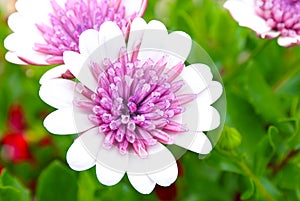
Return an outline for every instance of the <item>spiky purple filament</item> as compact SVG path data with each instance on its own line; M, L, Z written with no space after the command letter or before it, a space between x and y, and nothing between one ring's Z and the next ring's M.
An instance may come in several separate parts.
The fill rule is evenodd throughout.
M258 15L266 20L268 25L275 31L279 31L282 36L293 37L300 34L300 1L296 0L256 0L256 12Z
M108 60L104 60L105 66L104 71L97 62L90 65L92 73L98 81L98 87L95 94L80 84L77 88L79 92L90 100L75 100L75 105L81 108L89 108L92 112L89 117L92 122L98 126L99 132L105 134L104 147L109 148L116 145L121 154L127 153L129 149L133 149L141 158L148 156L147 147L156 144L157 141L167 144L173 144L173 139L172 134L177 134L188 130L185 126L173 120L175 116L181 115L184 111L183 105L195 99L197 94L177 94L184 84L182 80L176 79L184 67L184 63L179 63L165 72L166 63L167 65L166 57L162 57L158 62L154 63L149 59L145 62L129 62L127 53L117 61L112 63Z
M79 37L82 32L88 29L94 29L98 31L102 23L106 21L115 21L124 33L130 20L137 14L131 14L133 15L125 18L125 7L120 5L120 0L116 0L113 2L105 0L67 0L63 9L55 0L50 0L54 12L49 14L50 21L50 25L42 24L35 25L42 34L46 44L36 43L34 49L38 52L49 55L47 59L47 63L56 64L63 63L62 55L64 51L69 50L77 52L79 51L78 45L79 41Z

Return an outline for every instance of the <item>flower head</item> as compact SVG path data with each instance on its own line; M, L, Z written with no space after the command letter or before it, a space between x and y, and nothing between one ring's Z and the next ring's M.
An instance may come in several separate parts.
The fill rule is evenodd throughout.
M143 15L147 4L147 0L134 0L129 2L128 0L18 0L16 3L16 8L18 12L13 13L9 18L8 23L13 32L5 40L5 46L9 51L6 55L6 59L12 63L40 65L59 64L63 63L62 55L64 51L68 50L75 51L79 51L78 43L80 34L87 29L92 29L99 30L100 25L106 21L114 21L125 34L131 20L135 17Z
M97 178L101 183L109 186L118 183L126 172L132 185L141 193L150 193L154 188L156 183L162 186L169 186L176 180L178 172L175 158L169 150L163 144L174 144L201 154L208 154L212 148L211 142L203 132L217 128L221 122L218 111L210 105L220 97L223 88L220 83L212 80L212 75L209 68L203 64L195 64L185 67L184 62L190 53L192 41L188 35L179 31L168 34L166 27L160 21L152 21L147 24L142 18L136 18L132 22L127 44L119 27L113 22L106 22L101 25L99 32L94 30L88 30L81 34L79 41L80 53L70 51L64 52L64 58L65 65L80 82L63 79L44 79L49 75L41 78L40 96L46 103L58 109L46 117L44 124L49 131L56 134L66 134L81 133L67 152L67 160L71 168L75 170L84 170L96 165Z
M286 47L300 44L300 2L296 0L228 0L223 6L228 9L235 20L239 22L240 25L253 29L262 38L273 38L278 37L278 44Z

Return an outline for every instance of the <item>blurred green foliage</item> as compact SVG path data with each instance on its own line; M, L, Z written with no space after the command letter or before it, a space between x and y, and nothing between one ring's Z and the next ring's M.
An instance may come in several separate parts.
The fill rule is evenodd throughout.
M276 40L266 40L260 39L249 29L240 27L231 17L229 13L222 7L223 1L195 0L191 1L173 0L150 0L145 16L146 20L157 19L163 21L170 30L182 30L190 34L194 41L201 45L209 54L215 63L223 79L226 92L227 108L225 127L220 141L210 155L200 160L198 155L188 152L180 159L183 169L183 175L176 180L177 194L176 200L189 201L231 201L248 200L259 201L284 200L289 201L300 200L300 135L299 131L300 107L300 47L284 48L277 45ZM36 162L31 161L14 164L1 158L0 163L7 168L0 176L0 200L6 201L29 200L30 196L38 201L56 200L71 201L112 200L158 200L155 192L147 196L138 194L131 186L126 178L113 187L105 187L97 181L94 169L78 173L67 167L65 159L66 151L72 142L73 136L54 136L48 133L43 127L42 123L44 116L53 110L38 98L39 78L48 68L44 67L21 67L7 63L4 59L5 50L1 42L0 47L0 137L8 131L7 121L8 109L11 104L17 103L22 105L27 123L25 134L30 143L30 149ZM6 22L6 17L1 12L0 33L2 42L9 32ZM50 138L51 142L48 146L40 146L40 140L46 137Z

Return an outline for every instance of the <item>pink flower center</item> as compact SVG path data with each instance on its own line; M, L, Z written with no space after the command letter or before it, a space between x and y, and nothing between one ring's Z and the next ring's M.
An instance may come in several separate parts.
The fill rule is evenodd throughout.
M91 70L98 81L97 93L92 92L80 84L77 87L78 91L90 100L76 99L74 103L78 107L93 111L89 116L91 121L99 127L99 132L105 134L104 147L109 148L116 145L121 154L126 154L129 149L133 149L141 158L148 156L147 147L156 144L157 141L167 144L173 144L173 134L177 134L188 130L185 126L175 121L173 117L180 116L184 111L184 104L188 103L196 98L197 94L177 94L184 84L183 80L177 79L184 67L184 63L179 63L168 70L165 70L167 63L165 56L155 63L150 59L144 62L133 59L129 60L126 52L114 63L106 58L104 68L96 63L90 65Z
M46 44L36 43L34 49L38 52L49 55L46 61L52 64L56 64L63 63L62 55L64 51L69 50L78 52L79 50L78 46L80 33L88 29L92 29L99 30L101 24L106 21L113 21L125 32L127 26L130 19L132 19L137 14L134 14L126 19L125 14L125 7L120 5L120 0L113 2L102 0L67 0L63 9L55 0L50 0L54 12L49 14L50 25L42 24L38 24L36 25L38 29L42 34Z
M266 20L269 27L270 26L274 31L278 31L280 32L282 36L293 37L300 34L300 1L296 0L256 0L256 12L258 15Z

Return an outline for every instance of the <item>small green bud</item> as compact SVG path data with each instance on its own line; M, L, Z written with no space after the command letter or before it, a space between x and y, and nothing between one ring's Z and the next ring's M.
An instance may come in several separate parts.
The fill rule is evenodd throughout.
M229 127L225 125L223 130L222 133L221 137L217 145L220 148L226 150L231 150L235 149L239 146L240 146L242 140L242 136L241 135L237 129L232 127Z

